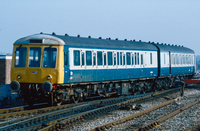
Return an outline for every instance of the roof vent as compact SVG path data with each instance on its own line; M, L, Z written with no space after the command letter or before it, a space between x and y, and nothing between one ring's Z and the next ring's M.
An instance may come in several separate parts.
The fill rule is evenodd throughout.
M77 35L77 37L80 37L80 35Z
M69 36L66 32L65 36Z
M118 38L117 38L114 40L118 40Z
M52 35L56 35L54 31L52 34Z
M88 36L88 38L91 38L91 36Z
M99 37L99 39L102 39L102 37Z

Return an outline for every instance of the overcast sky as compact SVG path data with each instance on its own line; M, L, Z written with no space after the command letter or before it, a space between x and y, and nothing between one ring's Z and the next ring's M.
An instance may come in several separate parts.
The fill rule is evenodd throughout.
M189 48L193 49L197 55L200 55L200 0L27 0L29 1L21 0L0 0L0 52L8 53L12 53L13 43L18 39L25 36L42 32L47 33L55 32L56 34L63 35L66 33L71 36L77 36L78 34L83 37L88 37L89 35L96 38L100 37L105 38L111 37L113 39L118 38L124 40L124 39L133 40L152 41L162 43L182 45Z

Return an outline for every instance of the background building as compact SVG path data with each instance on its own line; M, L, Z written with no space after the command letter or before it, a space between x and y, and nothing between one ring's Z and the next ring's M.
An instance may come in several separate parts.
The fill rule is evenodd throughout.
M0 55L0 84L10 84L10 76L11 66L12 56L10 55Z

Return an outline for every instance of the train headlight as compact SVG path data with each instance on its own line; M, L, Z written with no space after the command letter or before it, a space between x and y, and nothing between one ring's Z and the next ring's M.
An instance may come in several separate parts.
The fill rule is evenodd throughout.
M16 77L19 79L22 77L19 75Z
M14 82L13 80L10 84L10 89L13 91L19 91L20 87L20 83L19 82L14 80Z
M53 78L51 77L53 76L49 75L47 76L47 80L49 80Z
M44 93L46 93L52 91L53 87L51 83L49 82L44 82L42 85L42 89Z

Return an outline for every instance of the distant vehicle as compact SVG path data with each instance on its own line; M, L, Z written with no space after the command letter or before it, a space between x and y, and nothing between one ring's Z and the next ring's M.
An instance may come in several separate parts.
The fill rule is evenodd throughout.
M161 44L150 42L146 42L131 40L116 40L97 38L84 38L79 36L75 37L66 35L64 36L54 34L45 34L41 33L25 37L18 40L14 43L11 73L11 81L10 88L14 91L20 91L26 102L30 105L39 101L47 101L51 104L55 104L59 105L63 102L70 101L77 102L90 97L107 97L111 95L119 95L145 93L145 92L165 89L171 87L174 81L180 81L195 74L195 54L193 50L182 46Z

